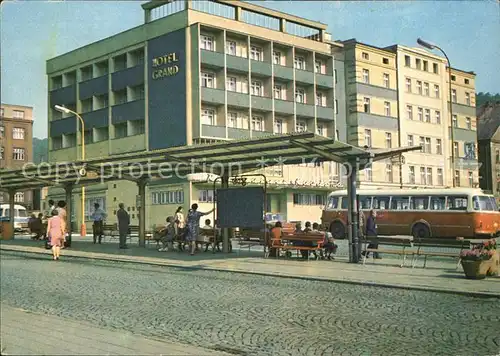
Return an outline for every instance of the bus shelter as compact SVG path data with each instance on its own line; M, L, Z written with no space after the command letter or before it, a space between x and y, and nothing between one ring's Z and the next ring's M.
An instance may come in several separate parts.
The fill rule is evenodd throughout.
M65 190L67 205L67 216L71 217L71 197L75 188L119 180L127 180L137 183L139 202L139 246L145 247L146 218L146 187L148 183L158 180L164 180L166 175L197 173L210 173L220 176L221 188L229 188L229 177L234 176L235 169L240 175L279 164L297 164L313 162L326 162L333 161L344 165L347 169L349 208L349 224L348 235L350 243L350 262L357 262L359 249L358 233L357 174L372 162L399 156L408 151L421 150L420 146L407 147L384 150L372 150L357 147L308 132L282 135L274 135L260 138L200 145L173 147L166 149L126 154L115 157L105 157L69 162L43 163L38 165L28 164L22 169L0 171L0 189L9 193L9 204L12 212L14 205L14 196L17 191L47 187L61 187ZM224 252L228 251L229 244L228 231L224 228L223 235Z

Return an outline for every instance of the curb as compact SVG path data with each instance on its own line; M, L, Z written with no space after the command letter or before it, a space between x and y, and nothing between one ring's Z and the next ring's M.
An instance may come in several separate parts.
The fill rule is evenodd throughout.
M336 278L289 275L279 274L270 272L248 271L217 267L213 267L200 265L188 266L183 266L171 263L150 261L123 259L119 257L93 256L78 256L65 254L66 258L126 263L166 267L182 270L202 270L263 276L292 279L336 283L340 283L352 285L360 285L374 287L408 290L415 290L417 291L459 295L480 298L493 298L500 299L500 294L485 292L474 292L442 289L430 287L424 287L407 285L384 283L357 280L351 280ZM15 249L11 249L1 246L0 251L12 254L47 255L44 251L22 251Z

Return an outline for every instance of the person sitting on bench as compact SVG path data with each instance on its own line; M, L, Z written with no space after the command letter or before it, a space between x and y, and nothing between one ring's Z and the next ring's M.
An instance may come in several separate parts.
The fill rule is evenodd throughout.
M335 240L332 235L325 226L324 231L325 236L324 241L324 258L331 260L335 258L330 255L335 254L336 254L338 247L337 243L335 245ZM314 225L313 223L313 230L315 230L315 224L316 226L316 230L319 230L319 224L315 223Z
M159 249L160 252L171 251L173 250L173 240L175 236L175 231L174 218L169 216L166 220L166 224L164 228L160 232L162 235L161 240L163 244L163 247Z

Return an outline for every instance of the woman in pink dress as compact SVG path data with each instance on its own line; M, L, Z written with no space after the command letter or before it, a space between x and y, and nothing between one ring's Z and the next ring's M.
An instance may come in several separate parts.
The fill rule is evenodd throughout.
M47 235L50 239L50 242L52 247L53 259L58 260L60 256L60 250L64 240L65 225L57 210L53 210L51 215L53 216L48 220L47 229Z

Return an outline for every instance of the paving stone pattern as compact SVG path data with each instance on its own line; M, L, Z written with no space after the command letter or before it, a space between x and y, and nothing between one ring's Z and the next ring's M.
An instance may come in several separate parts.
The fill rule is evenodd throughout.
M209 271L186 271L170 268L107 262L34 260L2 255L1 264L1 301L11 306L88 322L100 327L130 331L148 336L241 355L495 355L500 349L498 299L473 298L455 295L374 287L237 274Z

